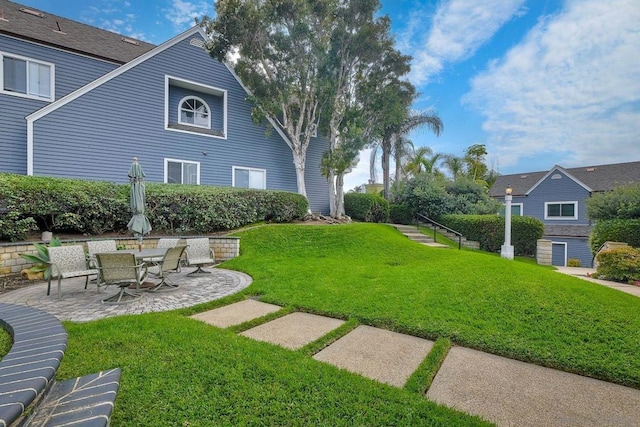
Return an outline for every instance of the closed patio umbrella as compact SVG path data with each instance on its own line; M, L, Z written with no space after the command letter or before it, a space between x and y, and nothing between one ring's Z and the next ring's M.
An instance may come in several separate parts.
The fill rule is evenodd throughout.
M130 181L130 209L133 216L129 222L127 228L135 234L133 235L139 238L139 248L142 249L142 244L143 236L151 231L152 228L148 219L145 215L145 190L144 179L145 175L141 166L138 162L138 158L134 157L128 174Z

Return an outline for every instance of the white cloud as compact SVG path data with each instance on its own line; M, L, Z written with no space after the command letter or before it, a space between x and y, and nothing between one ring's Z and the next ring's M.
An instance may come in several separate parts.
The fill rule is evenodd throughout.
M471 83L471 90L462 101L478 109L486 118L482 128L489 134L487 150L498 155L501 167L508 167L523 159L531 158L542 153L561 160L553 161L568 167L572 166L640 160L640 69L637 58L640 51L640 33L637 26L640 21L640 4L635 0L617 0L606 2L598 0L569 0L561 12L538 23L518 46L514 47L501 59L489 64L488 69L474 78Z
M202 0L191 1L187 0L172 0L171 5L166 11L165 18L171 22L176 30L181 31L193 26L196 18L200 18L207 14L211 15L212 9L211 2Z
M398 36L398 46L402 51L410 53L414 57L410 79L416 85L426 84L441 72L447 64L463 60L471 56L485 43L507 22L515 16L521 14L525 0L444 0L438 6L431 23L431 27L428 33L421 35L420 30L424 27L424 23L428 18L425 11L415 11L405 30Z

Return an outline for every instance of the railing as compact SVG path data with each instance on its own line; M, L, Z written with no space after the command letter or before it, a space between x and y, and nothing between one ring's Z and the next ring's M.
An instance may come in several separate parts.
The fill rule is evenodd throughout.
M434 242L436 241L437 227L443 228L451 233L455 234L458 238L458 249L461 250L461 241L463 236L460 232L456 231L445 226L423 215L418 213L416 216L416 227L419 227L420 221L422 218L426 222L433 224L433 236Z

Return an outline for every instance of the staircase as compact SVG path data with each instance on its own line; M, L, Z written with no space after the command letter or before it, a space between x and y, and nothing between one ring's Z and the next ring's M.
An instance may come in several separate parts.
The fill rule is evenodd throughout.
M434 242L433 238L424 234L420 233L415 226L406 225L398 224L390 224L395 228L404 235L410 239L416 242L432 247L449 248L449 246L442 244Z
M478 241L467 240L464 236L461 239L461 246L463 246L472 249L479 250L480 246ZM454 241L458 240L458 236L443 228L437 226L437 232L442 235Z

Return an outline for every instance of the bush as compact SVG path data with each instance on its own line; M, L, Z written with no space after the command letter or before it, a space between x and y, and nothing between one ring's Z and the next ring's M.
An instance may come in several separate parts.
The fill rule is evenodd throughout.
M388 222L390 209L389 204L385 199L375 194L359 193L346 193L344 199L345 214L358 221L371 222Z
M640 183L630 185L622 186L610 191L603 193L596 193L586 200L586 208L587 216L592 220L629 219L640 219Z
M570 267L580 267L581 265L581 263L579 259L571 258L567 260L567 266Z
M599 278L605 278L621 282L627 282L640 280L640 249L636 249L631 247L620 247L599 252L596 258L598 263L597 274Z
M397 224L414 224L415 222L416 213L408 205L401 203L392 203L390 206L390 222Z
M609 241L624 242L633 247L640 248L640 219L614 219L610 220L598 220L592 230L589 241L592 253L595 253L605 242Z
M504 243L505 218L497 215L446 215L441 219L444 225L459 232L467 239L479 242L481 251L498 252ZM512 221L512 243L516 255L529 256L534 256L536 252L537 240L543 237L544 229L543 222L532 217L513 216Z
M0 174L0 206L7 209L0 212L0 239L17 240L24 239L29 231L44 230L92 235L112 231L124 231L131 216L129 205L129 185L71 179ZM171 233L204 233L235 228L260 221L289 222L303 217L308 211L308 200L299 194L289 192L168 184L147 183L146 188L146 214L155 230Z

